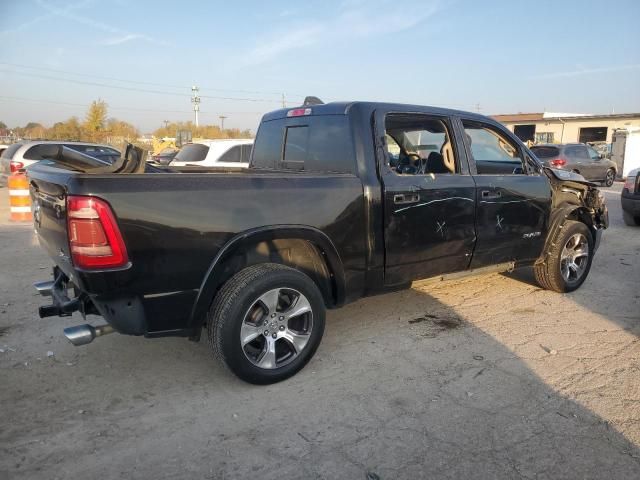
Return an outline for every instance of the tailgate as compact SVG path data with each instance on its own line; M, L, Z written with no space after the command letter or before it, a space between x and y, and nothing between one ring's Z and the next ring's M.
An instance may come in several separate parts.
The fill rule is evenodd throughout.
M28 174L30 181L30 193L32 202L34 225L40 244L65 274L72 277L72 267L67 232L66 205L66 181L73 172L38 166L29 170Z

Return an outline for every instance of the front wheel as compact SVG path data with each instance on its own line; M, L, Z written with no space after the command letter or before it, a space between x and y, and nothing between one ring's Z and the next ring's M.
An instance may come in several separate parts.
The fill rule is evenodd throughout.
M611 187L613 185L615 178L615 171L612 169L608 169L610 170L607 170L605 178L602 183L603 183L603 185L607 187Z
M594 244L592 235L589 229L584 223L575 221L566 221L556 236L543 263L538 264L534 266L535 278L541 287L561 293L573 291L580 287L587 277L590 270L594 253Z
M265 263L248 267L240 271L227 282L217 294L208 315L207 326L209 343L215 354L235 375L251 384L269 384L283 380L297 373L313 356L321 341L325 323L325 308L322 296L317 286L308 276L297 270L280 264Z

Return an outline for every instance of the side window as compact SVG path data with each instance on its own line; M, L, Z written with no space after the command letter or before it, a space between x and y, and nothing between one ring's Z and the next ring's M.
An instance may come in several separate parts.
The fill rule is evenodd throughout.
M565 147L564 151L564 155L567 159L571 160L575 160L576 158L576 154L575 147Z
M334 173L354 173L356 167L354 150L348 117L344 115L324 115L299 118L291 118L271 120L261 123L253 147L251 163L252 168L265 169L275 168L285 170Z
M565 156L569 159L574 161L579 162L589 161L589 154L587 151L587 147L583 147L582 145L575 145L570 147L566 147L564 150Z
M463 124L467 142L476 165L478 174L502 175L517 174L525 174L523 160L518 145L496 128L490 125L479 122L463 120Z
M218 160L218 162L240 163L241 159L241 147L242 146L238 145L233 147L223 154Z
M450 132L443 119L426 115L414 114L389 114L385 120L385 133L387 152L387 166L393 172L400 175L454 174L460 171L455 158Z
M241 148L241 162L244 163L248 163L250 160L252 148L252 144L248 144L246 145L242 145Z
M283 130L282 121L275 120L264 122L261 124L257 133L252 158L252 167L262 169L271 169L276 168L276 164L280 160L283 136Z
M590 157L592 161L598 161L600 160L600 156L598 152L594 149L591 147L587 147L588 152Z

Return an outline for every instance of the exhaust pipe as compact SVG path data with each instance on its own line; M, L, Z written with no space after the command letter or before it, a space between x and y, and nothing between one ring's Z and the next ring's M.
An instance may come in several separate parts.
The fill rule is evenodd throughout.
M52 296L52 292L54 285L54 281L44 281L40 282L34 283L34 286L38 293L43 296Z
M114 332L113 327L107 324L104 325L94 326L88 324L84 324L66 328L65 327L64 332L65 337L75 346L79 346L89 344L97 337L106 335Z

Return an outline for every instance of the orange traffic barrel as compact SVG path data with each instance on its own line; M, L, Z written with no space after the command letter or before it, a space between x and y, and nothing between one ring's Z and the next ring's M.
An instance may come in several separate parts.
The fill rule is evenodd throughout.
M8 184L10 203L10 221L23 222L32 221L31 200L29 194L29 182L25 174L11 174L8 178Z

